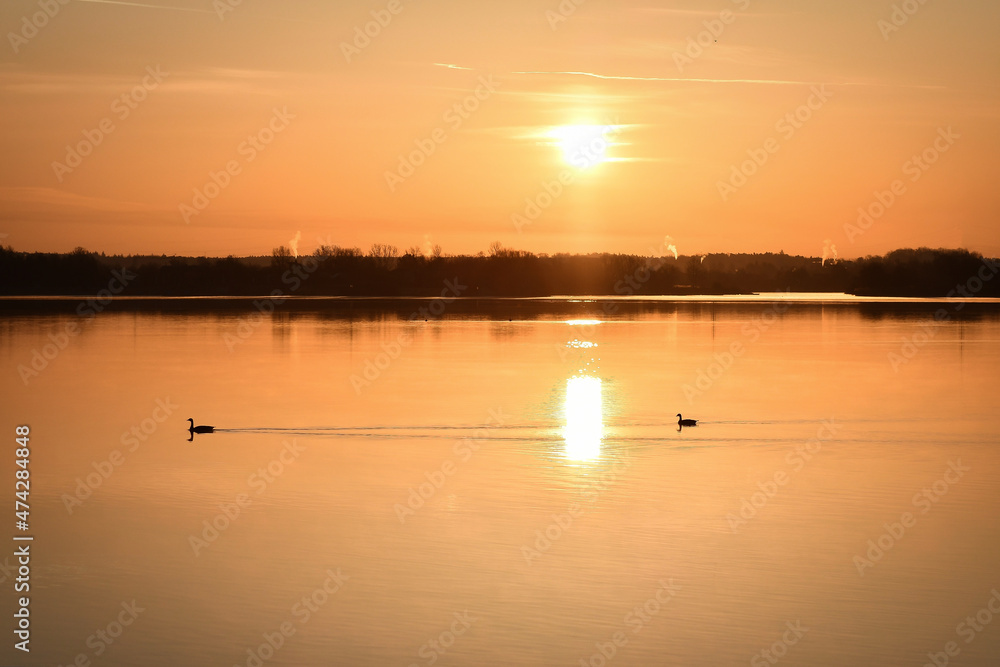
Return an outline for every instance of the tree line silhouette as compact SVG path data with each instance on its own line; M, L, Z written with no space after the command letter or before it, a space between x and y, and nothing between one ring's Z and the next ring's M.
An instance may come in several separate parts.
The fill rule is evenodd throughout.
M296 256L286 247L275 248L270 256L217 258L164 256L106 256L79 248L68 254L18 252L9 247L0 247L0 295L92 295L106 289L114 271L126 272L128 283L124 294L131 296L257 296L274 294L312 296L438 296L446 280L465 286L461 296L508 297L727 294L785 291L802 292L842 292L859 295L935 297L960 294L955 288L980 285L970 296L1000 296L1000 280L983 280L981 276L997 274L1000 264L972 251L924 248L895 250L885 255L837 261L778 253L716 253L699 256L659 257L607 253L546 255L508 249L495 242L487 252L472 256L442 256L439 245L425 254L416 247L401 253L392 245L376 244L367 252L336 246L322 246L310 255Z

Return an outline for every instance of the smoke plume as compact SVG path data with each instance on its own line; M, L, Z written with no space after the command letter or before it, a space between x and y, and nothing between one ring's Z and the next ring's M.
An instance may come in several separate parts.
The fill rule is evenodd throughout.
M677 247L674 243L674 239L669 235L664 238L664 244L667 250L671 252L676 260L679 256Z
M829 238L824 241L824 246L822 258L822 266L824 266L828 260L832 263L836 263L838 256L836 247Z

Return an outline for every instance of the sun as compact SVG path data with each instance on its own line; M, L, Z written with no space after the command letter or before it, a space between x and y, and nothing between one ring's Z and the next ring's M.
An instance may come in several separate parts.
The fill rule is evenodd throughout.
M578 124L553 127L545 135L551 140L551 144L557 146L562 150L563 158L568 164L583 170L599 165L609 159L608 150L614 143L614 137L618 131L617 126L607 125Z

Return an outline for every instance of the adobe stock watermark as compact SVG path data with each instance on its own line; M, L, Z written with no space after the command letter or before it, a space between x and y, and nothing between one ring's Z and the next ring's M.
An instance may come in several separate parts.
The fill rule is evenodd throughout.
M62 183L65 177L81 165L107 137L117 129L116 121L123 122L148 98L149 94L157 88L170 73L161 71L160 65L146 67L142 80L128 91L115 98L110 105L111 114L101 119L94 128L81 130L83 138L73 145L66 145L66 153L63 162L54 161L50 164L58 181Z
M511 221L518 233L522 233L524 228L536 222L564 193L567 187L575 183L583 172L601 162L613 141L623 130L616 120L614 124L596 126L592 136L585 136L573 147L570 163L575 169L566 168L562 170L551 180L542 180L536 194L526 197L523 211L512 213Z
M594 357L595 351L599 346L597 343L581 339L577 337L572 340L565 343L553 343L554 347L561 362L569 364L575 367L591 363Z
M857 555L852 559L860 577L865 577L865 570L873 567L905 536L907 531L916 526L919 517L908 511L902 513L896 522L883 524L885 531L876 538L868 540L865 555ZM913 506L920 511L920 515L926 515L972 468L963 465L960 458L949 462L948 467L941 478L914 495L911 501Z
M243 664L247 667L262 667L264 663L272 659L291 637L330 601L334 596L338 594L351 577L337 568L336 571L328 568L325 572L327 578L308 595L303 596L291 606L289 617L277 625L273 630L260 633L264 641L256 646L248 647L245 651L246 658ZM241 667L237 664L233 667Z
M614 486L631 466L632 460L626 455L611 458L609 467L580 491L581 501L571 503L564 514L551 514L552 523L534 532L535 540L530 544L522 545L520 551L528 566L548 552L587 510L591 506L605 493Z
M647 247L649 256L645 258L643 263L634 270L615 283L614 288L615 293L622 296L632 296L642 291L646 283L652 279L653 273L659 270L666 262L668 253L673 255L675 262L678 258L678 251L671 236L665 236L663 242L659 248ZM619 309L619 305L608 302L603 302L602 307L606 315L615 315Z
M488 410L489 416L484 425L476 430L473 435L457 441L451 448L455 458L446 459L435 469L424 474L425 481L420 482L416 487L410 486L405 504L397 503L392 507L401 524L405 524L406 520L418 511L443 488L447 481L457 473L460 463L468 463L472 458L491 437L490 429L505 425L508 421L501 408Z
M478 77L478 86L460 102L454 104L443 114L442 119L448 129L443 126L436 127L425 137L414 140L415 149L404 155L399 154L397 168L393 171L384 171L384 177L390 192L395 193L398 187L417 172L449 137L449 130L453 132L459 130L472 114L479 110L480 106L495 93L500 84L490 75Z
M382 375L402 354L413 342L413 337L403 328L394 341L380 345L381 351L372 358L366 359L361 374L352 374L349 380L356 394L361 395L363 389L372 386ZM448 305L454 302L469 286L460 284L458 276L453 280L446 280L440 296L431 300L427 306L422 306L408 316L407 320L411 322L441 317L446 310Z
M220 21L224 21L228 13L234 12L237 8L243 4L243 0L213 0L212 7Z
M808 626L803 628L801 621L797 620L793 623L789 621L785 625L786 629L778 640L773 643L767 648L762 650L751 657L750 663L752 667L765 667L776 664L787 655L790 649L799 643L809 630Z
M145 609L139 606L134 598L131 602L123 601L120 605L121 609L112 620L103 627L98 629L86 639L85 646L93 652L79 652L66 667L86 667L91 664L92 657L99 658L114 644L119 641L126 629L132 626Z
M884 41L888 42L892 33L898 32L929 0L904 0L899 4L893 4L892 11L888 19L879 19L876 24L883 37Z
M18 374L25 386L50 366L56 359L84 329L84 325L91 322L112 303L114 296L123 293L128 284L138 276L127 269L111 270L112 277L108 283L107 288L100 290L95 296L80 302L75 311L77 316L83 319L83 325L73 320L66 321L59 332L47 334L50 342L37 349L32 349L31 357L27 364L19 364L17 368Z
M673 252L676 260L676 248L672 243L671 237L667 236L659 249L648 247L649 256L631 272L624 275L614 286L615 293L622 296L632 296L641 292L654 275L667 261L666 252ZM580 339L593 336L596 332L596 323L578 326L579 335L572 340L565 343L554 343L554 348L561 361L575 364L593 359L593 350L599 346L596 342ZM603 315L609 317L616 315L620 309L619 304L605 300L600 304Z
M667 261L668 255L672 255L675 261L678 259L678 252L672 236L665 236L659 248L647 247L648 256L632 271L625 274L614 286L615 293L621 296L631 296L641 293L653 276ZM596 324L589 324L578 326L579 336L570 342L553 344L561 361L585 359L598 344L590 341L581 340L580 336L589 337L596 333ZM600 304L604 315L610 317L616 315L620 309L619 304L605 300Z
M188 541L196 557L220 538L221 534L227 530L253 503L254 498L248 493L238 493L232 503L222 503L218 505L219 513L209 519L203 519L201 533L189 535ZM294 440L284 441L278 455L248 477L247 486L252 490L255 497L260 496L284 473L288 466L296 462L306 448Z
M328 257L324 255L319 257L306 255L295 259L291 267L282 274L281 283L289 288L287 292L275 288L265 299L255 299L252 303L256 311L239 318L233 333L228 331L223 334L223 339L230 353L234 352L237 346L250 339L263 324L266 317L271 317L279 306L300 289L305 282L314 274ZM328 236L326 239L319 238L321 246L330 240Z
M983 607L974 614L968 616L956 626L955 631L958 636L963 639L966 645L971 644L976 638L981 633L991 624L995 616L1000 614L1000 591L994 588L990 591L991 596L986 602ZM923 667L945 667L956 657L961 653L961 648L957 641L948 641L940 652L928 652L928 660Z
M864 207L858 207L858 217L855 223L845 223L843 229L846 236L852 244L857 238L867 232L900 198L908 192L906 182L902 179L895 179L886 190L873 192L874 201ZM942 155L950 150L961 136L953 131L951 125L947 129L938 127L937 136L929 146L903 163L901 169L904 176L908 176L911 183L916 183L939 160Z
M185 223L190 224L192 219L204 211L231 183L233 178L241 174L245 165L251 163L275 140L276 136L285 130L296 116L288 112L287 107L278 108L274 106L270 120L255 133L247 136L245 140L238 145L236 151L242 162L235 158L228 161L221 170L209 172L207 181L200 187L193 188L193 197L190 204L184 203L179 204L179 212Z
M465 635L480 618L471 616L468 610L453 613L453 616L448 628L426 642L418 649L417 654L428 667L433 665L453 647L459 638ZM408 667L421 667L421 663L411 663Z
M340 49L348 64L370 46L405 8L402 0L389 0L384 8L370 11L372 19L361 25L355 26L353 33L353 39L349 42L344 40L340 44Z
M8 32L8 39L15 55L19 53L22 46L26 45L60 13L63 7L69 4L71 0L38 0L37 5L40 10L28 15L22 15L20 29L16 32Z
M814 437L804 443L798 445L786 454L785 461L790 467L790 471L778 470L768 479L758 482L756 491L748 498L742 497L738 515L731 513L727 514L726 519L731 531L736 533L759 513L779 492L798 473L821 452L825 443L835 438L841 427L833 417L822 422Z
M787 303L775 302L761 313L752 317L750 321L744 324L741 329L741 338L733 341L722 353L718 352L713 355L713 360L707 367L698 370L694 382L684 384L682 388L683 393L689 404L694 405L694 400L710 390L719 379L725 375L746 352L749 346L757 342L780 318L790 308Z
M913 360L922 349L933 340L941 326L946 322L950 321L951 315L947 309L941 308L936 310L932 319L922 324L919 330L913 334L902 338L902 344L898 352L888 352L888 360L893 371L898 374L901 367ZM992 280L1000 270L1000 264L991 259L984 258L978 272L967 280L965 284L956 285L945 297L952 298L959 296L966 298L973 298L984 288L986 283ZM958 312L966 305L963 301L951 304L953 311Z
M122 433L119 440L125 452L120 449L113 449L106 458L92 463L93 472L89 472L85 477L77 477L75 480L77 484L72 494L63 493L61 499L67 511L70 515L96 492L126 460L126 454L133 453L159 429L160 425L166 422L180 406L174 403L168 398L155 400L156 405L150 416L131 426L129 430Z
M625 614L622 623L624 628L615 631L608 637L608 641L599 641L595 643L595 652L585 658L580 658L579 667L604 667L620 653L629 643L632 638L629 633L633 636L639 635L645 628L649 626L666 605L674 599L683 588L671 578L658 580L660 585L649 599L640 604L635 606Z
M723 202L727 202L733 194L746 185L749 181L780 149L782 145L780 141L774 137L768 137L760 147L746 150L749 159L737 164L731 165L729 179L717 181L716 186ZM823 108L833 95L832 91L828 90L826 84L810 86L811 94L806 102L787 113L775 123L774 127L784 141L788 141Z
M555 10L551 9L546 10L545 17L552 31L556 31L561 24L569 20L587 0L562 0Z
M681 52L677 51L673 52L673 60L679 72L683 73L685 66L692 64L704 54L706 49L712 46L725 31L727 26L732 25L739 15L728 9L720 11L717 18L703 21L704 29L693 37L688 38L685 49ZM750 0L730 0L738 6L739 11L746 11L750 5Z

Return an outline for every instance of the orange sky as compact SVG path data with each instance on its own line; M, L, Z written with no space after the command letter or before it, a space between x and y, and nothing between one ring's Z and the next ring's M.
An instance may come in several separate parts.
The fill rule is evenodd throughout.
M261 254L302 232L301 250L311 252L320 236L340 245L394 244L401 249L439 242L446 253L477 253L493 241L537 252L644 251L671 236L682 253L772 251L819 255L828 240L847 258L906 246L961 247L1000 255L1000 189L996 188L1000 67L1000 4L989 1L905 3L915 13L893 15L893 3L868 0L781 2L754 0L661 3L617 0L510 0L488 3L451 0L242 0L61 0L6 0L0 10L6 44L0 48L0 236L17 250L65 251L79 245L107 253ZM866 229L855 227L859 206L876 213L894 198ZM734 165L752 175L732 180ZM366 25L374 37L354 42ZM923 168L911 159L927 151Z

